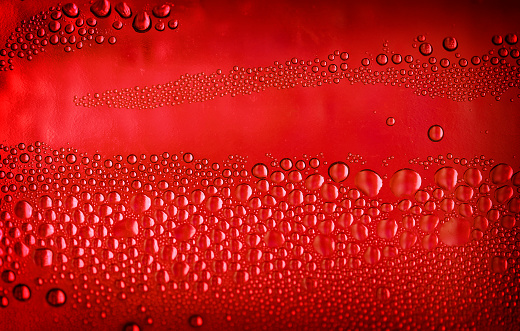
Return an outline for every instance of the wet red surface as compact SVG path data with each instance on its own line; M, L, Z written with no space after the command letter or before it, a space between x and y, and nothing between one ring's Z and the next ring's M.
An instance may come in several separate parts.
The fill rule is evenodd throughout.
M55 2L2 2L0 65L0 187L0 239L2 316L7 329L68 328L121 329L130 322L142 329L303 329L488 329L510 329L518 323L519 164L516 153L520 144L518 36L518 4L512 1L452 1L391 3L382 1L317 3L308 1L173 2L128 1L128 16L119 2L80 2L61 8Z

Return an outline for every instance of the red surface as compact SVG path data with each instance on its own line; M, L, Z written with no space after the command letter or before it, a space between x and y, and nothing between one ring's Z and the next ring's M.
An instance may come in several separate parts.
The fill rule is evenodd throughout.
M111 153L146 152L168 150L190 151L198 155L222 157L232 153L260 156L267 152L282 155L289 151L296 155L321 152L335 158L351 152L374 156L378 159L403 152L411 157L418 150L426 154L444 154L448 152L469 157L475 154L492 154L496 158L511 158L509 146L518 145L516 106L516 93L513 88L498 102L489 97L470 103L460 103L425 97L414 98L410 91L402 88L342 84L317 88L297 88L286 91L271 90L249 96L226 97L200 104L166 107L152 111L75 108L71 97L113 89L157 84L175 80L182 74L212 73L219 68L226 72L235 65L247 67L271 65L275 61L284 62L293 58L312 60L316 57L324 58L336 49L349 52L351 67L359 66L361 58L367 54L377 55L387 40L390 50L424 59L411 45L416 35L423 34L434 47L433 56L455 58L442 49L442 37L454 35L460 40L458 51L465 57L485 54L492 48L491 35L514 32L516 28L513 4L489 2L476 3L448 2L427 7L417 1L398 6L386 2L365 4L345 2L329 3L318 6L310 2L265 4L250 2L218 4L213 2L197 4L191 3L175 3L173 14L180 22L180 28L174 31L135 33L130 26L112 33L118 40L114 46L106 43L66 53L56 45L30 62L20 61L13 72L2 76L2 140L9 144L39 140L54 146L70 145L83 150ZM5 39L20 20L48 6L21 1L13 10L17 15L3 15L12 23L2 31ZM447 137L438 144L430 144L425 133L432 124L444 125ZM396 125L387 128L385 121L390 115L397 119ZM129 2L135 9L145 4ZM412 137L414 144L409 144L407 137ZM99 18L100 26L107 22Z
M448 158L472 160L476 157L493 161L482 170L493 192L502 185L509 185L517 198L519 185L509 178L503 183L490 182L489 172L494 164L508 163L515 174L519 169L520 126L518 70L505 80L514 84L497 99L489 93L472 101L457 102L443 97L417 96L411 88L346 82L315 87L273 88L249 95L225 96L206 101L151 109L120 109L104 106L90 108L75 105L74 98L116 89L150 86L176 81L182 75L211 74L220 68L226 75L235 66L250 68L271 66L276 61L325 59L336 50L349 52L349 69L360 68L362 58L371 58L370 70L380 70L392 67L409 70L409 64L378 66L375 59L387 42L389 53L409 54L424 64L429 59L419 53L417 37L422 34L433 47L433 56L457 63L456 52L466 59L487 54L495 57L499 48L490 41L494 35L519 34L518 17L520 7L516 1L479 1L392 2L388 1L228 1L175 2L170 17L180 21L176 30L134 32L129 18L118 32L111 27L117 16L113 7L110 18L98 18L97 29L107 37L101 45L86 40L84 48L65 53L63 44L50 45L31 61L14 56L13 69L0 73L0 142L5 146L30 145L39 140L52 150L74 149L92 159L97 152L103 160L131 154L194 154L195 163L204 158L230 168L229 155L245 157L244 168L249 172L254 164L285 158L309 160L318 156L322 166L316 170L307 167L304 178L315 171L323 175L327 182L341 187L338 202L354 184L355 174L366 168L373 169L384 179L378 203L392 203L396 209L400 198L391 194L390 179L396 170L409 167L419 172L431 196L438 185L433 177L441 163L424 167L409 160L443 159L458 170L460 183L466 168ZM267 291L277 286L268 272L261 273L253 295L233 276L222 286L237 297L231 298L211 287L209 294L169 291L164 299L155 282L151 286L153 294L139 292L128 301L90 300L99 307L90 311L74 298L82 272L76 273L76 281L52 279L59 273L38 267L23 259L16 283L0 283L9 300L9 307L0 310L7 329L29 329L51 325L59 329L78 328L119 329L132 320L143 327L164 329L181 320L181 330L203 322L203 329L254 328L284 329L293 327L362 328L486 329L486 325L470 324L479 311L482 323L492 321L493 328L506 329L518 325L518 235L519 211L493 196L494 208L516 219L516 226L505 230L496 219L484 238L492 243L506 236L509 241L488 257L464 252L465 247L481 247L477 241L450 237L449 232L463 233L475 229L473 214L470 223L458 223L447 214L436 231L443 243L441 251L430 260L443 262L442 253L464 266L464 261L485 260L487 271L459 277L462 284L467 276L492 297L487 319L483 303L455 293L474 290L473 285L444 284L455 269L435 269L443 290L428 292L434 305L411 309L426 284L413 280L413 300L406 296L408 288L387 286L393 292L384 314L378 315L379 304L363 297L357 302L335 301L327 307L327 294L340 282L317 273L320 285L316 291L303 279L304 288L290 283L274 295ZM23 21L57 2L2 1L0 12L0 47ZM395 261L386 260L384 267L361 265L368 271L353 277L347 266L336 273L359 295L373 290L379 300L386 296L385 288L374 286L381 272ZM68 301L63 308L49 308L44 297L55 282L67 289ZM350 177L342 184L335 184L327 175L328 166L337 160L349 163ZM452 300L472 307L471 313L454 321L440 302ZM12 298L12 288L21 281L31 283L33 299L22 303ZM13 202L7 201L3 191L1 209L13 213L16 201L34 199L45 193L38 191L34 197L15 191ZM164 3L128 0L134 14ZM321 303L310 310L293 291L298 288ZM432 142L427 135L430 126L439 124L445 132L442 141ZM448 36L457 37L458 47L454 53L443 50L442 41ZM242 179L254 186L258 178L233 176L232 190ZM183 313L158 322L185 301ZM404 213L393 211L400 228L406 228ZM78 2L82 17L90 17L89 4ZM47 280L41 291L33 288L35 276ZM415 275L427 277L420 262L413 262ZM505 78L498 73L491 78L490 91ZM398 262L420 259L408 250ZM396 273L406 280L409 271L399 265ZM353 321L360 317L346 313L351 308L365 320L360 325ZM421 320L421 316L432 312L438 322ZM111 308L107 320L100 317L102 306ZM508 256L509 266L502 269L499 257ZM203 187L194 179L187 193ZM244 301L259 310L257 314L241 306ZM477 211L478 189L470 204ZM509 56L506 61L517 69L516 59ZM107 188L95 187L91 190L108 194ZM1 227L6 238L9 230L5 221ZM387 117L395 118L395 125L387 126ZM108 43L109 35L118 38L114 45ZM5 260L8 254L5 242L2 247ZM366 162L352 161L357 154ZM3 177L0 186L12 183ZM94 277L84 281L92 287ZM314 204L322 209L322 198ZM503 43L510 50L519 47ZM0 158L7 159L7 147ZM168 181L174 175L161 174ZM130 204L130 194L122 200ZM417 249L423 257L430 253ZM4 260L2 270L10 268ZM137 312L143 304L148 310ZM233 291L244 288L242 295ZM105 173L117 174L112 168Z

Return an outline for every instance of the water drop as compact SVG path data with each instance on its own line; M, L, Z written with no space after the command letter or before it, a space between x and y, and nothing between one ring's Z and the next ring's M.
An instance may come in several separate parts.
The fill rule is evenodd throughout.
M78 16L79 14L79 10L78 6L74 3L68 3L64 5L63 5L62 9L64 14L69 17L72 18L74 18Z
M507 270L508 266L507 259L503 257L497 256L496 256L492 258L491 263L491 268L494 273L499 273L504 274Z
M165 29L165 23L163 22L159 22L155 25L155 29L158 31L164 31Z
M61 24L57 21L50 21L48 25L50 31L52 32L56 32L60 30L61 26Z
M177 255L177 251L176 247L169 245L167 245L162 247L160 257L163 260L167 262L173 261Z
M268 247L273 248L279 247L283 245L285 241L284 235L279 231L277 230L270 230L265 234L264 239L265 242Z
M168 27L173 30L174 29L176 29L178 27L179 23L177 19L173 19L175 20L170 20L168 23Z
M141 213L148 210L151 206L151 199L146 195L142 193L139 193L132 197L130 204L131 208L137 213Z
M510 33L505 36L505 40L508 44L513 45L517 43L518 41L518 37L517 35L513 33Z
M175 238L180 241L186 241L190 239L194 236L196 231L195 227L190 224L181 224L175 228L173 233Z
M107 0L97 0L91 5L90 9L92 13L96 16L100 18L103 18L109 16L111 11L111 5L109 1Z
M356 174L355 180L355 184L358 189L364 194L369 197L373 197L377 196L381 188L383 183L381 177L375 172L371 170L366 169L361 171Z
M280 166L283 170L288 171L293 167L293 163L291 159L287 158L285 158L280 161Z
M350 213L341 213L339 217L337 223L338 227L342 228L343 229L347 229L352 223L354 219L353 215Z
M151 28L152 24L150 16L147 12L143 11L141 11L137 13L137 14L134 18L132 25L135 31L141 33L147 32Z
M251 172L253 175L254 176L260 179L267 178L268 174L268 170L267 166L261 163L260 163L253 165Z
M438 125L432 125L428 130L428 138L432 141L434 142L438 142L443 139L444 133L444 131L442 127Z
M153 8L152 12L155 17L160 18L165 18L169 16L170 14L171 7L169 5L165 4L159 6L157 6Z
M220 210L223 206L223 202L221 198L217 196L211 196L213 197L209 197L206 201L206 208L210 211L214 213Z
M329 175L332 180L339 183L343 181L347 178L349 173L349 169L347 165L343 162L335 162L329 167L328 172Z
M339 190L338 189L334 184L326 183L321 187L321 196L323 197L324 201L333 201L337 199L339 194Z
M502 44L503 42L503 37L499 35L494 35L492 38L492 43L497 46Z
M33 209L32 205L28 202L24 200L20 200L22 201L17 202L14 207L14 213L18 218L23 219L27 219L31 217L33 213Z
M510 200L508 208L511 213L520 213L520 198L514 198ZM0 237L1 239L1 235Z
M482 62L481 61L480 57L476 56L473 56L471 59L472 64L474 65L478 65Z
M490 172L490 178L493 184L498 184L496 185L504 184L511 179L511 178L513 174L513 170L509 165L502 163L501 163L492 168Z
M402 61L402 56L399 54L396 54L392 55L392 62L395 64L400 64Z
M121 238L128 237L133 237L137 235L139 231L139 226L137 221L132 219L126 219L128 220L123 220L118 222L114 224L113 229L114 236L117 237Z
M170 277L168 272L165 270L160 270L156 275L156 279L159 284L166 284L170 281Z
M369 246L366 250L364 254L364 258L367 263L371 264L375 264L380 261L381 256L381 252L378 248L373 246Z
M389 239L393 238L396 234L398 229L398 226L395 220L392 219L388 220L383 220L377 223L376 232L379 237L385 239Z
M443 47L448 51L455 51L458 47L458 43L455 37L445 37L443 41Z
M30 288L27 285L21 284L17 285L13 288L13 294L14 298L18 300L23 302L29 300L31 297L31 292Z
M402 169L394 173L390 180L390 188L396 197L413 196L420 187L421 185L421 179L420 175L416 172L410 169Z
M116 12L123 18L129 18L132 16L132 12L131 9L126 2L119 2L115 7Z
M329 256L333 254L335 250L335 244L334 240L330 237L326 235L320 234L315 237L313 244L314 249L320 254L324 256Z
M312 191L317 190L323 185L324 181L324 177L319 174L313 174L309 176L308 176L306 180L305 181L305 186L307 189Z
M506 202L513 196L514 192L513 188L510 186L506 186L508 185L498 188L495 192L495 198L498 203L501 204Z
M175 263L174 263L172 267L172 276L177 279L181 279L185 277L188 274L190 267L186 262L179 261Z
M64 291L58 288L54 288L54 289L49 290L46 296L46 300L48 304L54 307L59 307L63 306L66 302L67 299L66 294Z
M237 186L235 190L235 196L238 201L244 202L248 201L252 194L252 189L250 185L244 183Z
M192 315L188 320L191 327L197 328L203 326L203 320L201 316L199 315Z
M463 177L465 182L470 185L470 186L475 187L479 186L482 180L482 175L481 171L475 168L471 168L466 170Z
M194 155L191 153L185 153L183 156L183 158L184 162L189 163L193 162L194 158Z
M427 233L431 232L436 228L439 223L439 219L440 218L435 215L422 215L419 219L419 226L421 230Z
M351 225L351 231L352 235L356 240L361 241L365 240L368 236L368 228L364 225L360 223L355 223Z
M404 231L400 236L399 241L401 248L405 249L405 250L410 248L414 245L416 244L417 238L416 234L413 233L409 231Z
M390 292L388 288L385 288L381 287L376 290L376 298L379 300L385 300L390 298Z
M4 270L2 273L1 277L4 282L9 283L13 283L16 279L16 275L13 271L9 270Z
M500 224L506 229L511 229L516 226L516 221L514 217L509 215L508 215L501 217Z
M462 202L466 202L472 199L472 198L474 194L474 190L470 187L466 185L460 185L456 188L455 193L455 198L460 201Z
M456 186L457 182L458 173L454 168L450 167L444 167L436 171L434 178L436 184L441 188L445 190L450 191Z
M419 50L422 55L427 56L431 55L433 52L433 46L429 43L423 43L419 46Z
M141 331L141 328L135 323L129 322L131 323L127 323L123 328L123 331Z
M53 252L49 249L44 248L40 249L36 249L34 256L34 260L37 266L42 267L44 267L51 266L53 262Z
M380 65L382 66L387 64L388 62L388 58L386 54L379 54L376 58L376 62Z
M441 67L446 68L450 65L450 63L449 59L445 58L442 58L440 61L440 63Z
M427 250L431 250L437 247L439 239L437 235L435 234L429 234L424 237L423 236L422 244L423 248L424 248Z
M459 246L464 244L468 242L471 230L471 226L469 222L463 219L451 218L449 221L441 225L439 232L439 237L441 241L445 244L449 246Z
M2 295L0 295L0 306L1 308L5 308L8 307L9 303L9 299L6 297Z

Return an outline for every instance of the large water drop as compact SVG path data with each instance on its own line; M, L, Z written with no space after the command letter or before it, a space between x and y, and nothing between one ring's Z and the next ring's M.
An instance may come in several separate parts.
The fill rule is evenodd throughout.
M377 196L381 188L383 183L381 177L375 172L371 170L366 169L361 171L356 174L355 180L355 184L358 189L364 194L369 197L373 197Z
M471 230L471 226L469 222L463 219L451 218L450 220L442 225L439 231L439 237L441 241L445 244L449 246L459 246L464 244L468 242Z
M396 197L413 196L421 186L421 178L419 174L413 170L409 169L402 169L394 173L390 180L390 188Z

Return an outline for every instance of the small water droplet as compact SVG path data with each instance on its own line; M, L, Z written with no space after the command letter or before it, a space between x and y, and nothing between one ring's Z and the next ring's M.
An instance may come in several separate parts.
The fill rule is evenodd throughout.
M18 284L20 285L16 285L13 289L13 294L14 298L20 301L26 301L30 299L31 297L31 291L29 287L27 285L23 284Z
M438 125L432 125L428 130L428 137L431 141L436 142L438 142L442 140L444 135L444 131L442 127Z
M159 6L157 6L153 8L152 12L155 17L160 18L165 18L169 16L170 14L171 8L169 5L165 4Z
M448 51L455 51L458 47L458 43L455 37L445 37L443 41L443 47Z
M388 117L386 121L386 123L388 126L392 126L395 125L396 121L394 117Z
M380 65L382 66L387 64L388 62L388 56L385 54L379 54L376 58L376 62Z
M191 326L195 328L202 327L204 323L204 322L201 316L199 315L192 315L191 317L190 315L189 321L188 319L190 326Z
M429 43L423 43L419 46L419 50L422 55L427 56L431 55L433 52L433 46Z
M136 323L130 322L131 323L127 323L123 328L123 331L141 331L141 328Z
M46 297L46 302L47 300L48 304L54 307L59 307L63 306L66 302L67 299L66 294L64 291L58 288L54 288L54 289L49 290Z

